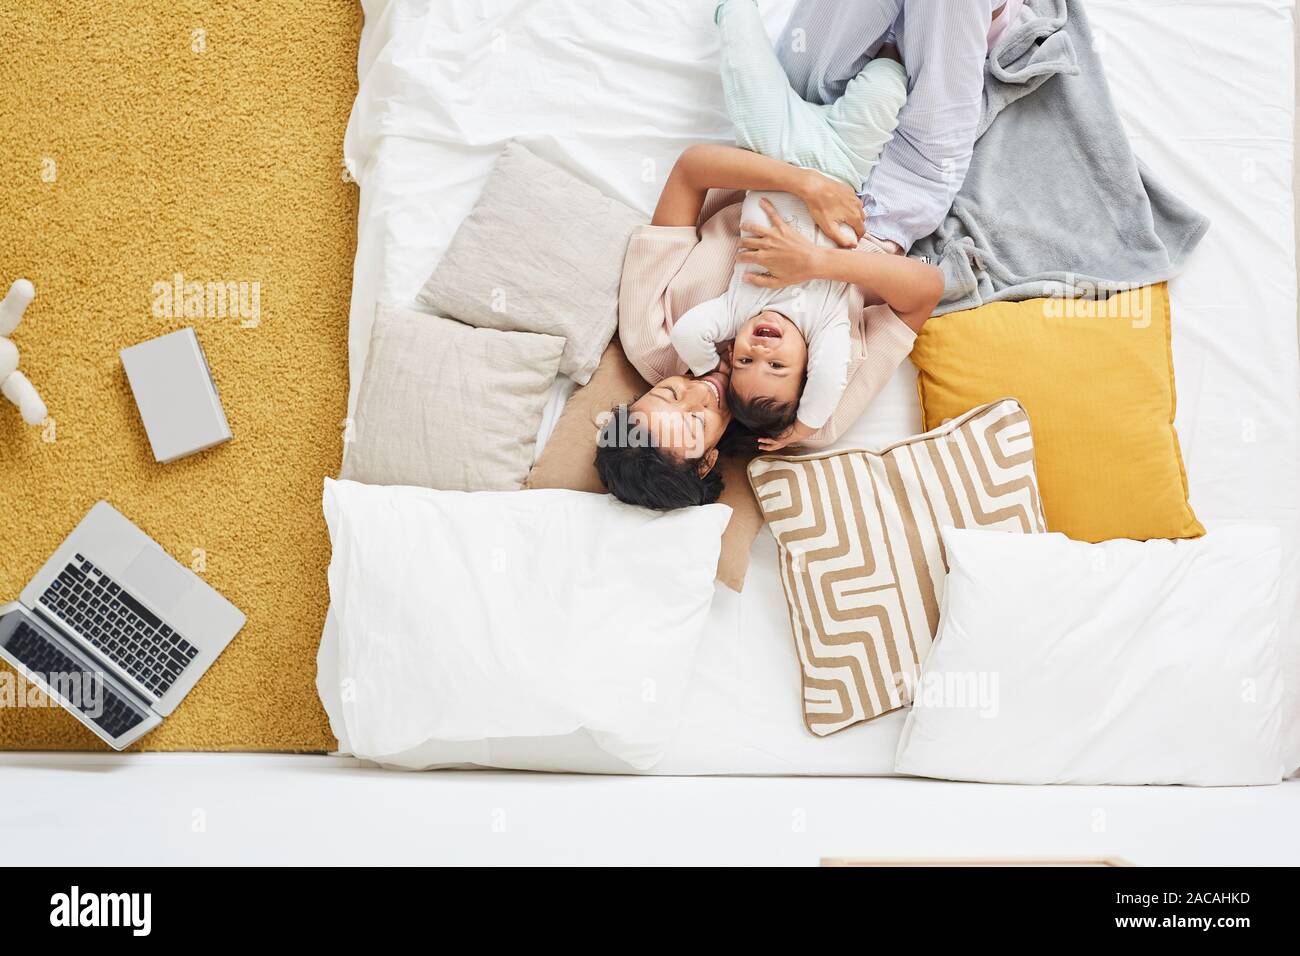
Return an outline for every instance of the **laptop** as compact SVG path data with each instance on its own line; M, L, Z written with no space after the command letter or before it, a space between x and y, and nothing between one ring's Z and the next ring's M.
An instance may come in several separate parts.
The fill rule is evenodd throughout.
M98 501L24 589L18 601L0 606L0 657L114 748L120 751L159 725L179 704L243 626L246 617L195 574L170 557L152 539L106 502Z

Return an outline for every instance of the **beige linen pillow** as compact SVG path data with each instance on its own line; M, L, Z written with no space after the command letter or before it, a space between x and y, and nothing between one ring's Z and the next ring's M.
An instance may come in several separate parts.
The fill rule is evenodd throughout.
M416 299L438 312L480 328L543 333L567 338L560 371L582 385L588 382L616 328L619 287L627 243L634 228L647 222L646 217L539 157L520 144L511 141L499 157L473 210L460 226L443 257Z
M940 529L953 526L1038 534L1046 530L1037 485L1034 448L1028 416L1016 400L1007 399L975 409L934 430L879 451L851 450L786 458L763 455L749 465L750 480L779 547L779 560L802 677L805 723L811 732L821 737L910 704L917 677L937 630L946 568Z
M354 418L348 438L341 477L369 484L423 486L442 490L477 491L519 490L526 478L550 387L556 377L564 340L553 336L472 328L459 322L408 309L380 305L377 311Z
M606 494L594 464L600 417L618 405L632 402L650 388L628 361L618 341L614 340L608 347L589 383L575 391L567 403L526 483L527 488L557 488ZM749 562L751 547L764 522L745 473L745 461L724 455L719 466L723 468L724 489L720 501L732 507L732 516L724 532L717 574L717 579L738 593L742 589Z

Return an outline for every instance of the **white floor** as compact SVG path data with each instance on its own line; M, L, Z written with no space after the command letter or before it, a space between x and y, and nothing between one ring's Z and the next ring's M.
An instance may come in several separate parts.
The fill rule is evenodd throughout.
M1039 788L987 786L898 779L792 778L636 778L470 772L406 774L367 768L343 758L272 755L121 755L0 753L0 843L7 859L52 864L621 864L816 865L822 857L1120 857L1140 865L1300 864L1300 780L1269 788L1201 790L1177 788Z

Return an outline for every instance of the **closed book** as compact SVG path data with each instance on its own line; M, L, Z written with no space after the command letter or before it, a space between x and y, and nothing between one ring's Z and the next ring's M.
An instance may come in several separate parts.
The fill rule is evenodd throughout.
M155 459L160 462L174 461L229 440L232 436L207 360L194 329L185 328L121 350L120 355Z

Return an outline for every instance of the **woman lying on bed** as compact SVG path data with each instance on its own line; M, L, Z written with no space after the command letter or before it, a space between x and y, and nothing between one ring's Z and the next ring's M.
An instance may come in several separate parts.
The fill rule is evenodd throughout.
M863 206L853 189L817 173L737 148L706 145L686 149L671 172L651 223L634 232L627 250L620 293L619 335L628 360L654 388L630 405L618 408L600 435L595 464L607 489L622 501L664 510L716 502L723 488L717 460L732 444L754 446L734 428L726 397L730 368L725 361L711 374L691 377L671 341L672 326L688 310L725 292L737 262L756 265L766 271L750 280L774 289L822 278L852 284L850 307L852 352L844 395L829 421L801 443L812 448L830 444L860 415L912 350L916 335L942 294L942 277L932 265L885 253L871 238L860 238L855 248L821 248L779 218L770 227L747 222L742 236L740 213L743 195L733 190L785 191L801 199L824 234L840 237L840 224L847 224L859 238L864 234Z

